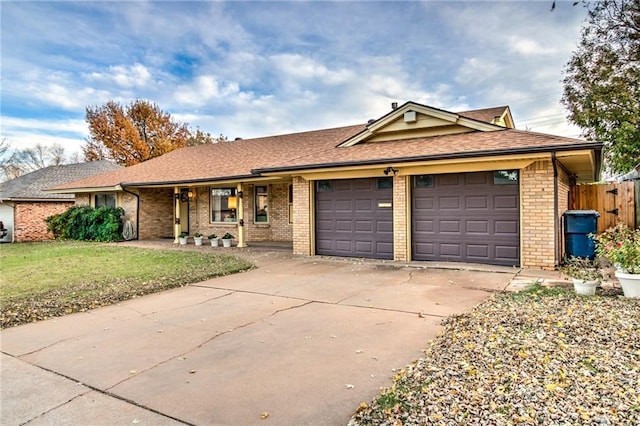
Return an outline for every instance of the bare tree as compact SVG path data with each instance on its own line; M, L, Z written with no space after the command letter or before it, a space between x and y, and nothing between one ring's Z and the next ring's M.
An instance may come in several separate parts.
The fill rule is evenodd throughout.
M32 148L13 149L9 141L6 137L1 139L0 144L0 170L2 181L15 178L21 175L35 171L45 167L67 164L74 162L78 162L78 153L74 154L68 155L63 146L56 144L48 146L39 144Z

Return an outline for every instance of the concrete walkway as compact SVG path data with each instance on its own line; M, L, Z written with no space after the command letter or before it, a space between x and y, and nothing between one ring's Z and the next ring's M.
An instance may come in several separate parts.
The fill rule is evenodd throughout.
M495 292L505 290L518 270L489 271L429 269L353 260L295 258L284 252L246 251L242 253L260 266L248 272L215 279L87 312L0 331L1 359L0 421L1 425L80 424L315 425L344 425L362 401L370 401L382 386L389 386L395 372L419 357L428 340L436 337L443 317L468 311Z

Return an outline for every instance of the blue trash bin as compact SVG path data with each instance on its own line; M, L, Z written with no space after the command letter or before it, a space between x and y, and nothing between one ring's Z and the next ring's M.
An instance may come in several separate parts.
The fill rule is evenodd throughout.
M563 213L565 244L565 249L566 257L578 257L587 258L591 260L595 259L595 242L588 234L597 234L597 224L599 213L594 210L570 210Z

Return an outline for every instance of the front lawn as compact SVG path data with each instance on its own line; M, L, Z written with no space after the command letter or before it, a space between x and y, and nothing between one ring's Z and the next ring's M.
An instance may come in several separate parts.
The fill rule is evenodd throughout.
M363 402L350 422L350 426L381 425L555 425L599 424L640 425L640 301L604 295L583 298L563 289L535 287L525 293L497 295L468 314L446 318L444 333L429 344L423 357L396 374L391 388L384 389L370 402Z
M249 269L254 265L239 257L191 251L161 250L126 247L115 244L55 241L57 242L6 244L0 246L0 324L3 328L103 306L135 297Z

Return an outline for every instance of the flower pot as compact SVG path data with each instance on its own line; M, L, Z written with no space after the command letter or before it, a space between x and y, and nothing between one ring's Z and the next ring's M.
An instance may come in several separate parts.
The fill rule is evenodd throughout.
M219 245L219 240L216 238L210 240L212 248L213 247L218 247Z
M223 247L231 247L232 240L230 239L222 239L223 245Z
M598 280L585 280L573 278L573 283L576 294L583 295L591 296L595 295L596 291L596 287L598 286Z
M179 244L182 245L187 245L187 243L188 237L179 237Z
M616 271L615 274L616 277L619 281L623 291L624 297L635 298L640 298L640 274L631 274L624 272L620 271Z
M194 237L194 241L196 246L202 246L203 242L203 237Z

